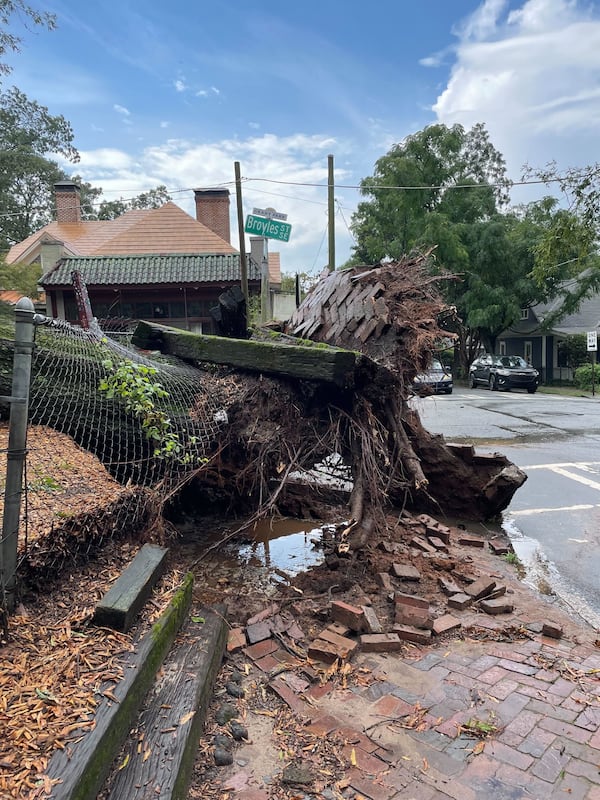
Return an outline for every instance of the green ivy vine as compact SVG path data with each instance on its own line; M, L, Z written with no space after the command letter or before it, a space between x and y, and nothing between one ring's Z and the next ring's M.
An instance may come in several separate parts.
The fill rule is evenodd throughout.
M128 360L115 361L106 358L101 362L107 373L99 382L99 391L108 399L116 399L123 403L126 412L131 413L139 419L146 438L154 444L153 456L160 459L172 459L182 464L190 464L202 459L186 451L178 435L174 432L172 423L166 412L157 407L157 401L167 400L170 396L160 382L155 379L157 372L155 368ZM197 443L198 438L192 435L188 442L193 445Z

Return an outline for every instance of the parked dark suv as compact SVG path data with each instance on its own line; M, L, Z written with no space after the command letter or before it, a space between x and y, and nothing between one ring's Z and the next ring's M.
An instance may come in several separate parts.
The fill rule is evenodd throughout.
M469 387L474 388L479 384L487 385L491 390L521 388L532 394L536 392L539 382L539 372L519 356L495 355L486 354L476 359L472 364L469 371Z

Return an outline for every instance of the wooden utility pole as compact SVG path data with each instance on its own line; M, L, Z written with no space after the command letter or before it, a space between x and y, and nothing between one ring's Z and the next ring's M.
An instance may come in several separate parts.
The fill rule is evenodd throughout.
M249 308L249 297L248 282L247 263L245 247L245 237L242 198L241 182L240 163L236 161L234 165L236 191L237 211L239 238L240 265L241 269L241 287L246 303L246 315L248 314Z
M328 268L330 272L335 271L335 209L334 205L335 201L334 192L334 156L329 154L328 159L328 233L329 253Z

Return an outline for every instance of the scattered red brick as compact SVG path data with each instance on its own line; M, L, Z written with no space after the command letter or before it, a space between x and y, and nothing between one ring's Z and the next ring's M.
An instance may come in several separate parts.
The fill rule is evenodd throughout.
M448 606L455 609L459 610L463 610L472 604L473 600L470 596L466 594L461 592L448 598Z
M446 614L433 621L433 632L437 635L441 635L460 628L462 627L462 622L450 614Z
M400 579L411 581L420 581L421 575L418 569L411 564L407 564L393 563L391 567L391 574Z
M365 652L394 652L402 649L403 644L399 637L396 633L380 633L378 634L364 634L360 636L360 643L361 649Z
M514 610L514 605L511 603L504 600L496 599L490 600L481 600L479 605L482 610L491 615L494 615L506 613L512 613Z
M432 634L430 630L423 629L409 626L399 625L393 625L393 632L397 634L400 639L420 644L426 644L430 643Z
M496 581L489 577L481 577L472 584L466 587L465 593L475 600L488 596L494 589L496 585Z
M542 630L542 635L551 637L552 638L559 639L563 636L563 631L562 627L558 625L551 622L543 623Z
M227 650L228 653L233 653L237 652L246 646L247 642L244 630L241 628L231 628L228 633Z
M352 630L358 632L364 630L365 626L365 616L362 609L351 605L341 601L332 601L330 611L332 619L345 625Z
M400 604L429 609L429 600L425 598L401 592L395 592L394 597L394 601L396 604Z

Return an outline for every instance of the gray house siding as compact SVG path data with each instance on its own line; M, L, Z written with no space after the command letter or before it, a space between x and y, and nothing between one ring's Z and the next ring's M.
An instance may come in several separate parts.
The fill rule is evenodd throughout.
M531 362L539 370L542 383L550 383L556 380L572 380L572 369L561 364L559 360L559 344L570 336L600 329L600 292L583 299L578 311L561 318L550 328L543 332L542 325L548 315L560 308L565 296L560 296L545 304L540 303L530 308L526 319L519 320L498 337L497 349L511 355L526 356L527 343L531 342ZM565 282L565 290L569 289L574 280Z

